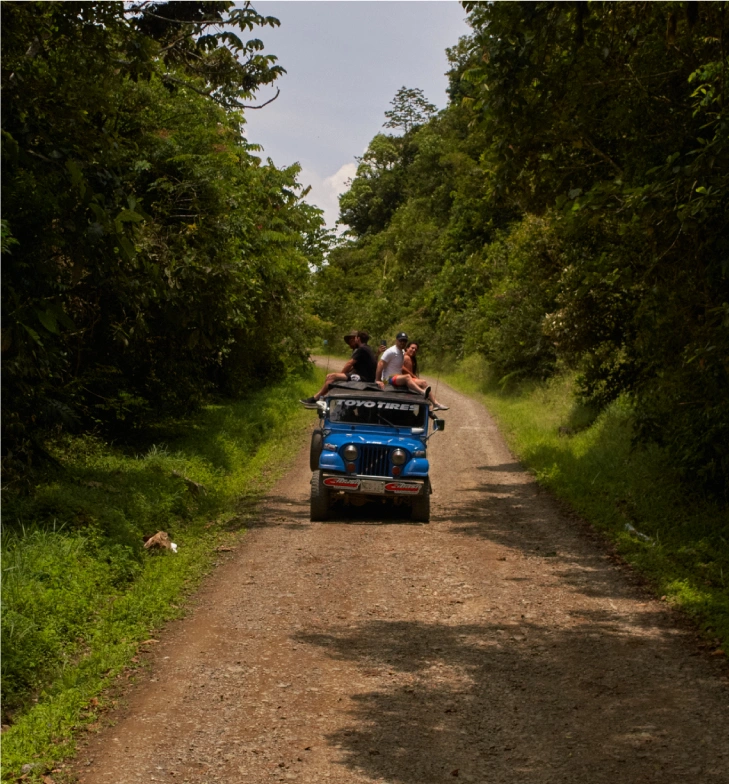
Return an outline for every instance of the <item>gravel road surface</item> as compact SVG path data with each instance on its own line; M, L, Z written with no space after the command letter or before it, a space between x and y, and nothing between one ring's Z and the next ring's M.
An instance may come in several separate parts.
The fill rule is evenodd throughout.
M691 631L663 604L651 598L590 530L541 491L510 453L490 416L480 404L440 384L437 396L452 407L445 415L447 430L432 437L430 452L434 490L431 524L411 524L364 510L327 523L309 523L308 443L262 506L259 518L233 554L207 580L187 618L169 625L160 635L148 668L111 717L113 724L88 741L74 764L79 780L86 783L187 782L273 782L429 784L437 782L633 784L715 784L729 782L729 694L724 657L705 654Z

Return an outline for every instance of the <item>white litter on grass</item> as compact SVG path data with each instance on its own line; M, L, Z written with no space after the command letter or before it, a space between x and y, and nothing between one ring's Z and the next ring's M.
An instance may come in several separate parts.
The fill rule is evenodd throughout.
M637 530L635 527L628 523L626 523L624 527L626 531L636 536L640 539L647 542L653 542L653 539L649 536Z
M177 544L173 542L171 543L170 544L170 548L173 553L176 553L178 548Z

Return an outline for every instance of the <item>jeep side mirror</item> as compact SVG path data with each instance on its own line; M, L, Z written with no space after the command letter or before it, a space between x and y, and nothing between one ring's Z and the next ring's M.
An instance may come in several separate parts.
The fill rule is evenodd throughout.
M435 418L433 422L433 427L434 431L443 431L445 427L445 420L437 418Z

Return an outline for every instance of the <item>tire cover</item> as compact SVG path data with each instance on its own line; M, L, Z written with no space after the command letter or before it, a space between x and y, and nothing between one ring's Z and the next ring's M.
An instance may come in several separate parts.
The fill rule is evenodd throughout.
M323 446L323 435L321 429L318 428L313 431L310 452L310 470L315 471L319 469L319 461Z

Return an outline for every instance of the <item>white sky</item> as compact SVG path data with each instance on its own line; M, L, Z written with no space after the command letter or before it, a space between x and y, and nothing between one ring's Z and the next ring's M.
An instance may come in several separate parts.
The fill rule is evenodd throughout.
M269 156L279 168L298 161L303 169L300 180L313 188L307 200L323 209L329 226L333 227L338 215L338 195L345 190L344 182L355 174L355 157L363 153L372 137L383 128L384 114L397 90L403 86L422 89L426 97L440 109L446 107L447 68L446 47L454 46L469 29L465 21L466 13L456 0L364 0L253 0L257 12L279 18L281 27L256 29L252 33L264 42L266 53L275 54L287 73L275 82L282 92L276 101L262 109L246 111L248 141L264 145L264 156ZM276 92L270 87L258 95L262 102Z

